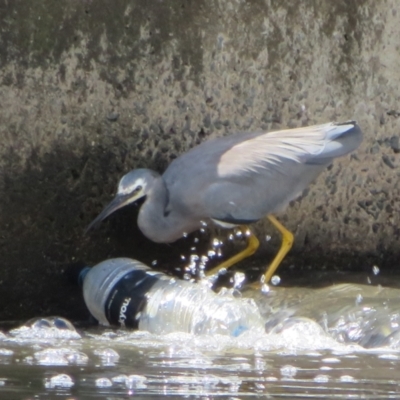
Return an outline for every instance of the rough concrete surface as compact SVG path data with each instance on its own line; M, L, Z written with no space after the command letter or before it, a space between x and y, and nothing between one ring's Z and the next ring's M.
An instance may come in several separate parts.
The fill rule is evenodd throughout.
M316 268L332 255L351 257L344 267L380 262L380 266L399 267L393 262L399 254L400 128L400 17L396 0L377 1L317 0L302 2L295 0L124 0L112 1L100 0L40 1L0 0L0 169L1 173L0 224L1 265L0 286L0 320L53 314L82 319L86 314L78 287L67 284L63 273L65 264L78 259L93 263L111 256L131 256L149 263L154 259L171 264L193 245L184 239L175 245L153 245L135 228L136 207L130 207L114 216L97 231L85 237L84 229L114 194L118 180L129 169L140 166L153 168L162 172L172 159L203 140L237 131L262 129L271 130L332 121L357 120L365 133L365 141L354 155L337 160L281 218L297 237L293 254L300 260L314 259ZM276 240L263 245L265 250L276 251L277 234L266 221L256 225L257 232L272 235Z

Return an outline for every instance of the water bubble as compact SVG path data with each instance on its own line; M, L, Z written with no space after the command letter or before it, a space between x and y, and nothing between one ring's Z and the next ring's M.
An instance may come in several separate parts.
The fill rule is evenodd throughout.
M182 235L182 237L187 238L188 234L189 233L183 232Z
M103 364L107 366L113 366L118 361L120 357L118 353L114 350L111 348L107 348L103 349L95 349L94 354L100 357L102 361ZM139 319L141 315L136 315L136 318Z
M380 270L378 266L374 265L372 269L372 271L374 275L378 275L380 272Z
M194 239L194 243L198 243L199 242L199 238L195 237Z
M186 259L187 258L183 255L180 256L180 257L182 261L185 261Z
M202 264L203 262L204 264L208 262L209 258L208 260L208 257L203 255L203 257L202 255L200 260Z
M196 251L196 247L191 247L190 250L192 251Z
M320 375L316 375L313 380L315 381L313 382L321 383L325 383L329 382L330 377L328 375L322 374L318 374Z
M203 227L207 227L208 226L206 222L204 221L200 221L200 225Z
M205 229L203 228L201 228L200 231L203 235L205 233Z
M270 288L268 284L264 283L261 286L261 292L265 294L269 292L270 290Z
M128 389L139 388L146 388L145 381L146 383L147 379L145 376L139 375L129 375L125 381L125 384Z
M223 268L219 270L217 274L223 276L221 275L226 275L227 271L227 269L225 268Z
M274 275L271 279L271 284L275 286L279 285L280 281L281 283L281 278L277 275Z
M196 268L196 264L195 262L191 262L191 263L185 266L184 271L189 272L194 271Z
M80 339L81 337L76 331L72 323L64 318L58 317L49 317L45 318L35 318L30 320L24 325L19 328L14 329L10 331L10 334L18 338L31 338L47 340L48 339Z
M270 235L266 235L265 238L265 239L268 243L270 241L272 237Z
M354 383L358 381L353 377L349 375L343 375L339 378L340 382L349 383Z
M215 248L217 248L221 246L222 244L222 243L219 239L215 238L214 238L212 242L212 246Z
M367 277L367 283L370 284L371 284L371 280L370 277Z
M235 232L235 236L238 238L242 238L243 236L243 232L240 230L238 230Z
M233 280L234 278L234 285L233 283L234 288L241 288L242 284L244 283L245 279L246 278L244 273L240 272L236 272L234 275Z
M210 250L207 252L207 256L210 258L212 258L216 256L216 252L214 250Z
M190 280L192 276L191 275L191 274L186 273L183 275L183 279L186 280Z
M32 328L40 329L55 328L61 330L68 330L75 331L75 329L71 322L61 317L49 317L47 318L36 318L29 320L26 324L26 325L31 327Z
M223 255L221 248L218 248L217 251L217 257L222 257Z
M153 260L151 263L152 266L156 266L158 262L157 260Z
M113 385L111 380L103 377L104 378L100 378L96 379L95 384L96 387L101 388L108 388L112 386Z
M187 272L191 273L195 273L197 268L197 265L195 261L190 262L184 269Z
M288 377L292 378L293 377L297 374L297 369L295 366L291 365L286 365L282 367L281 367L280 371L282 376Z
M199 265L199 269L200 271L204 271L209 260L210 259L206 256L201 256Z
M49 389L58 388L70 388L75 385L72 379L69 375L65 374L60 374L54 376L50 378L45 379L45 384L44 382L45 387Z
M83 353L73 349L69 348L49 348L44 350L33 353L38 365L56 366L75 365L86 365L89 359L87 355Z

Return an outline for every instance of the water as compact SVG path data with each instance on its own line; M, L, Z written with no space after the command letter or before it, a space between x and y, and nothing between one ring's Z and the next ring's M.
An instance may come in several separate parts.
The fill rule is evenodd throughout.
M162 395L178 398L190 398L211 399L215 398L238 399L263 396L267 398L356 398L384 399L397 398L400 390L400 289L376 286L345 284L320 289L286 288L270 285L268 291L246 290L244 296L251 297L257 304L264 319L266 331L250 330L236 337L221 335L193 335L176 332L165 335L156 335L145 332L93 327L74 328L66 321L59 318L31 321L18 329L4 330L0 338L0 399L58 398L63 399L99 398L116 399L136 398L157 399Z

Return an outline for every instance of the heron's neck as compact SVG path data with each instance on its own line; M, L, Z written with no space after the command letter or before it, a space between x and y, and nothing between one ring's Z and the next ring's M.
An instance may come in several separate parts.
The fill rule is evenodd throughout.
M138 217L138 225L143 234L151 240L160 243L166 243L174 241L181 236L181 233L176 231L178 227L174 222L169 213L166 212L166 208L168 204L169 197L168 190L162 177L160 176L153 181L152 186L148 193L145 201L142 205Z

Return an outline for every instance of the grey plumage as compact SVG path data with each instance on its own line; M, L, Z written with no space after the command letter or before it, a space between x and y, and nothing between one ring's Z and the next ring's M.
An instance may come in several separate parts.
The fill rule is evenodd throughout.
M172 242L178 239L185 233L189 233L200 228L203 221L207 223L212 221L223 226L228 226L254 222L269 214L280 212L309 185L332 160L355 150L362 141L362 131L355 122L350 121L340 124L330 123L308 127L271 132L242 133L207 141L190 150L173 161L162 176L148 169L137 169L128 173L121 179L116 197L87 228L90 229L117 209L135 201L142 197L147 197L139 210L138 225L144 235L155 242Z

